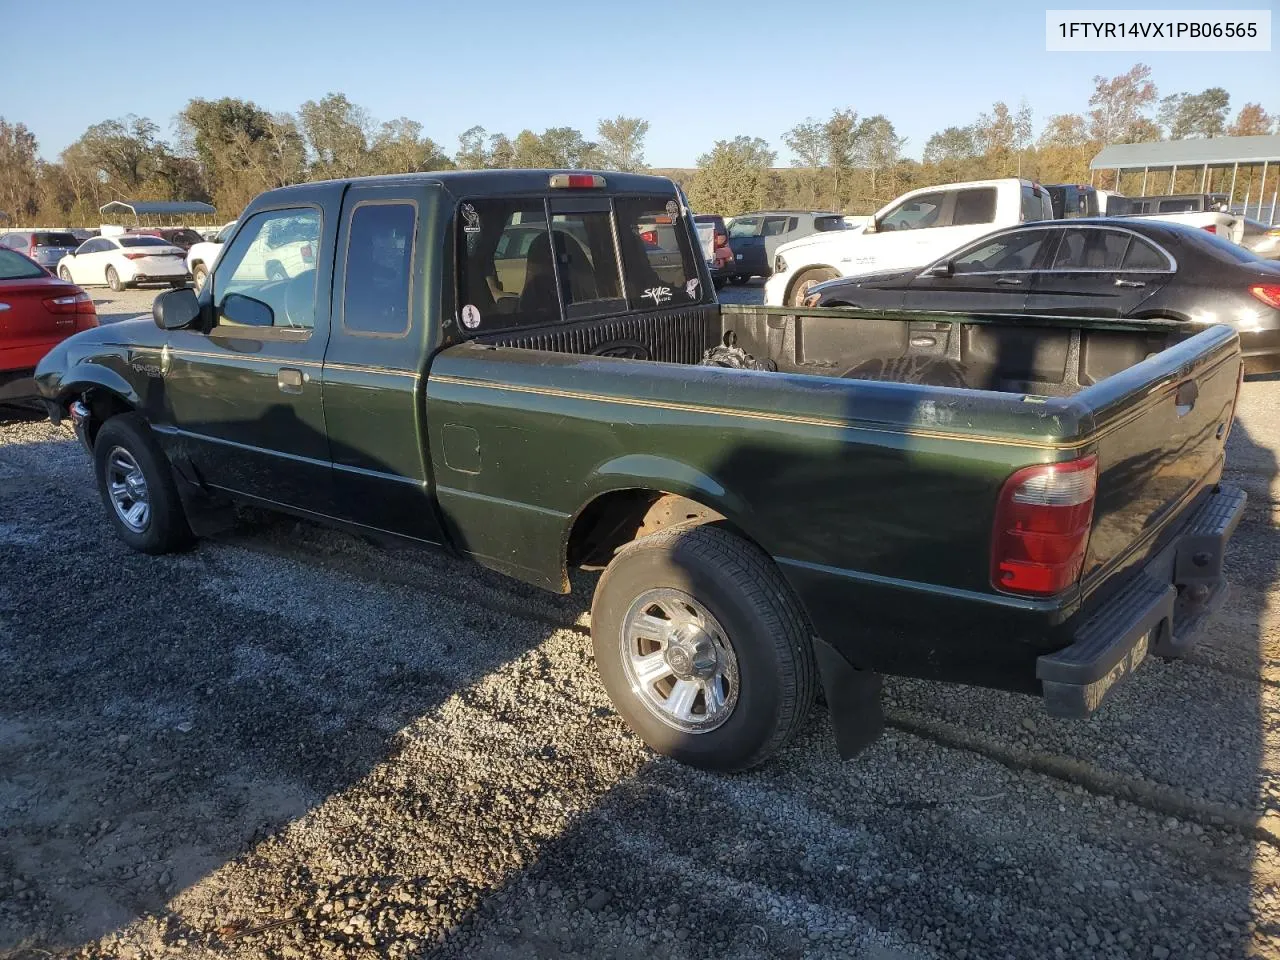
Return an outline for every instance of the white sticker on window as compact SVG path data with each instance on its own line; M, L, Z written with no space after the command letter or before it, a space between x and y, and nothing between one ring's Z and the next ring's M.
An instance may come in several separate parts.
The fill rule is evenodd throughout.
M481 316L480 312L476 306L472 304L467 304L462 308L461 319L464 326L468 329L476 329L480 324L481 320Z
M679 207L675 200L668 200L665 206L666 212L673 218L677 217L679 213Z
M671 300L672 295L669 287L663 286L659 286L646 289L641 296L651 298L656 305L660 305Z
M685 287L686 295L691 299L695 299L697 298L700 282L698 278L693 278L686 281Z
M470 234L480 233L480 216L471 203L463 203L460 208L461 214L465 222L463 229L465 233Z

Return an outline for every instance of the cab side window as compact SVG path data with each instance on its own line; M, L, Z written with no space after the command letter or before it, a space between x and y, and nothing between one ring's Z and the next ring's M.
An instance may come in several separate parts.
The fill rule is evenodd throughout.
M971 225L993 223L995 219L997 192L994 187L961 190L956 193L954 211L950 225Z
M247 220L218 263L213 279L213 299L219 327L272 327L286 329L309 330L314 327L317 279L316 258L321 232L321 213L313 208L262 211Z
M942 225L940 220L946 194L940 191L935 193L924 194L908 199L881 218L878 225L879 230L899 230L928 228Z
M352 212L347 239L342 311L342 323L347 332L369 336L400 336L408 332L410 324L410 303L416 218L416 206L407 202L392 203L368 203L357 205Z
M1058 249L1052 268L1058 270L1111 271L1120 269L1128 246L1129 235L1121 232L1095 229L1075 229L1066 231Z

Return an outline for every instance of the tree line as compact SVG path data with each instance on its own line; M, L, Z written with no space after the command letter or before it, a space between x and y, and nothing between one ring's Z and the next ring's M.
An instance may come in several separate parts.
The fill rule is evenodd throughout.
M452 153L425 134L421 122L404 117L382 123L338 92L301 105L296 112L274 112L243 98L191 99L176 118L174 138L166 140L153 120L132 116L95 123L53 160L40 159L37 140L24 123L0 117L0 206L12 223L93 224L103 203L116 199L209 201L226 215L234 215L262 190L310 179L448 169L559 167L644 171L648 120L623 116L599 120L592 139L570 126L506 135L475 126L461 133ZM1232 116L1228 91L1218 88L1160 96L1146 65L1139 64L1117 77L1096 77L1086 111L1049 116L1035 138L1033 108L1023 100L1015 109L999 101L968 124L947 127L927 138L919 161L903 156L907 143L885 115L860 116L853 108L835 109L827 119L806 118L781 135L794 157L791 168L776 168L777 153L768 141L752 135L717 141L692 170L660 170L681 182L697 210L733 215L752 208L801 207L868 213L910 187L960 180L1016 175L1048 182L1088 181L1088 162L1105 143L1272 133L1277 123L1258 103L1247 103ZM1197 173L1186 171L1187 190Z

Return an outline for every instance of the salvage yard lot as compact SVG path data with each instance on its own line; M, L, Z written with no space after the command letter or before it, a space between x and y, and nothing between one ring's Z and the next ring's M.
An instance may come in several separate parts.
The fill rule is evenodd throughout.
M0 424L0 957L94 956L347 957L860 957L1280 957L1280 509L1280 381L1246 383L1229 450L1228 479L1248 489L1251 501L1228 558L1235 593L1187 662L1148 662L1089 722L1050 721L1034 698L903 680L887 680L890 730L857 761L839 762L820 709L791 747L751 775L712 776L653 757L610 708L589 656L589 578L568 597L553 597L443 556L386 548L287 519L246 513L233 531L176 558L135 555L112 536L84 454L63 429L41 422ZM147 309L155 292L93 293L104 322Z

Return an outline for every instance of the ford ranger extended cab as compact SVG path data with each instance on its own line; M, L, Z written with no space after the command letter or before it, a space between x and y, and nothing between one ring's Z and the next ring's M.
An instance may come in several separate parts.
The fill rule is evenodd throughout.
M79 333L50 351L36 377L52 418L71 422L91 453L104 507L117 534L134 549L164 554L215 528L239 501L413 544L435 545L551 591L568 592L572 570L600 570L591 611L594 654L603 683L623 717L654 749L705 768L741 769L763 761L797 730L822 682L840 751L850 757L880 733L880 676L909 675L1039 694L1052 715L1085 716L1148 655L1181 656L1194 641L1196 626L1224 597L1223 555L1245 497L1219 481L1241 375L1240 345L1231 328L1062 318L719 307L683 194L665 178L558 171L470 171L333 181L273 189L249 205L203 287L158 296L152 315ZM312 246L310 267L287 277L263 275L254 246L274 234ZM658 248L644 240L658 223L668 239Z
M923 266L997 229L1054 217L1051 195L1042 187L1027 180L1010 178L939 185L911 190L879 210L861 229L815 234L778 246L772 261L772 275L765 285L765 303L773 305L802 305L810 287L826 280Z

